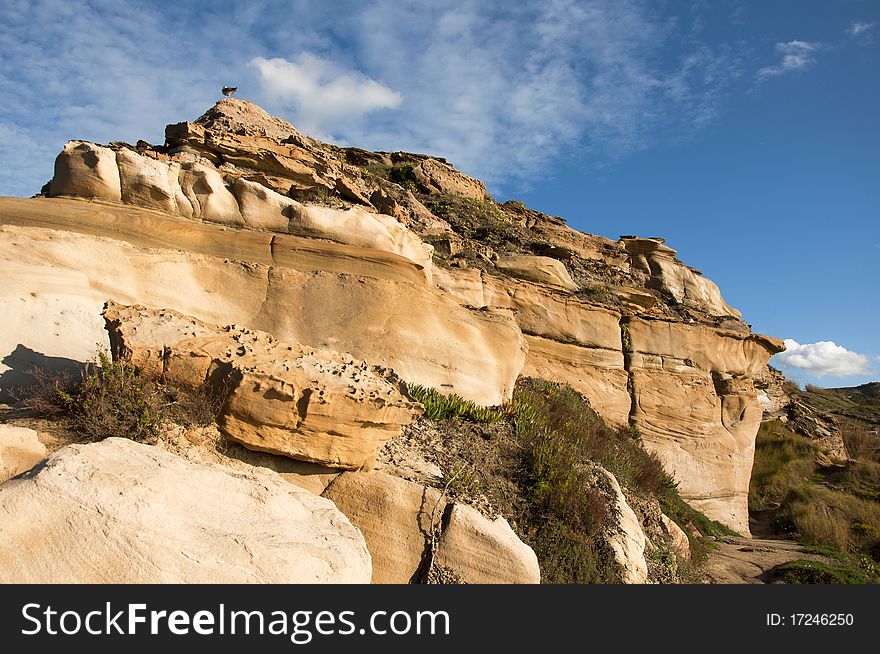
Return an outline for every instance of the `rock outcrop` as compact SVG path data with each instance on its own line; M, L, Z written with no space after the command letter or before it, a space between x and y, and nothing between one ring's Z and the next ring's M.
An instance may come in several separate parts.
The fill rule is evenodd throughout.
M711 281L679 260L662 239L623 236L617 241L582 233L513 200L500 205L485 194L485 186L436 157L400 152L374 152L319 143L246 101L228 97L196 120L167 126L164 146L69 142L58 157L47 198L0 200L0 260L4 281L0 302L8 327L0 336L0 355L23 347L57 361L84 361L106 342L99 314L105 301L170 308L208 323L268 332L281 341L341 354L395 371L400 378L490 406L509 401L517 376L528 375L572 384L611 425L634 425L675 476L686 499L711 517L747 533L746 498L764 372L768 358L782 347L778 341L753 334Z
M647 286L667 293L678 303L703 310L715 316L732 316L737 319L741 317L741 313L727 304L723 299L717 285L704 277L700 271L685 265L675 258L676 250L664 245L664 238L638 238L625 236L620 239L630 257L632 270L647 276Z
M526 346L519 328L507 314L465 308L427 282L417 266L405 258L389 253L286 235L237 231L130 207L115 208L74 200L24 200L0 199L0 259L5 283L0 295L0 305L8 316L7 328L0 336L3 355L22 345L52 357L86 361L93 358L97 347L106 343L100 313L105 300L170 308L214 324L235 324L268 332L280 339L344 353L395 370L403 379L460 395L483 405L496 405L508 400L526 355Z
M574 282L564 266L561 262L550 257L518 255L500 258L495 264L498 269L515 277L547 286L553 288L559 288L566 291L573 291L578 289L578 285Z
M228 395L217 421L225 436L250 448L343 469L356 469L369 464L387 440L421 415L421 406L404 395L405 387L394 373L338 353L280 342L267 333L232 327L216 327L171 310L153 310L140 306L126 307L110 302L104 313L114 356L126 359L143 371L196 388L208 383Z
M193 464L160 449L117 437L93 444L69 446L50 456L45 463L26 475L0 484L0 583L366 583L371 577L371 559L360 532L328 501L290 484L275 473L257 470L235 471L216 465Z
M433 520L442 516L445 505L438 490L380 472L348 472L340 475L322 495L333 502L362 533L372 557L373 567L372 584L407 584L417 580L430 538Z
M444 570L452 573L456 579L465 583L482 584L498 583L517 584L540 584L540 571L537 557L532 549L518 538L504 518L499 516L492 521L468 505L456 504L451 507L441 536L438 541L434 564Z
M603 530L601 537L605 544L611 551L622 582L628 584L642 584L648 580L648 568L645 556L647 541L641 525L635 513L628 503L619 483L614 475L597 464L591 471L594 486L608 496L611 519Z
M761 421L762 411L753 382L771 356L783 349L780 341L766 337L666 321L628 317L623 320L627 365L633 397L631 421L641 432L646 446L657 454L677 481L683 498L710 517L730 526L741 533L748 534L748 487L754 455L755 436Z

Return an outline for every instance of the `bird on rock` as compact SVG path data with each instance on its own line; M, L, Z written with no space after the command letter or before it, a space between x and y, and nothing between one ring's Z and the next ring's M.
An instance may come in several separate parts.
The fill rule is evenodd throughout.
M222 92L224 96L229 97L233 95L237 89L237 87L233 87L225 86L222 88Z

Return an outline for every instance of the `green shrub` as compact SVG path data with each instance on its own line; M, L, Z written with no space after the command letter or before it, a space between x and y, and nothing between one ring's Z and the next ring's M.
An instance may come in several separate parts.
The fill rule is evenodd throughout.
M570 479L570 473L566 470L580 460L591 460L597 462L613 474L622 485L646 496L656 496L675 487L675 483L665 471L657 457L643 448L638 430L628 427L616 430L609 427L582 396L571 387L533 379L518 383L512 407L518 435L535 449L536 454L542 454L538 462L550 461L552 466L547 473L562 479Z
M497 203L491 200L480 200L452 194L425 194L419 198L434 215L448 222L454 231L461 236L476 240L491 247L498 248L508 245L520 250L525 242L526 233L516 229L510 217Z
M425 408L424 417L435 420L440 420L452 418L461 418L479 423L493 423L502 420L505 414L502 410L476 405L473 401L466 400L457 395L442 395L438 391L415 384L408 384L407 388L410 396L421 403Z
M616 429L608 426L583 396L570 387L537 379L522 379L516 385L512 401L502 409L490 409L493 420L504 419L505 424L493 428L447 425L440 429L448 434L449 442L441 456L447 475L442 482L457 494L468 496L479 495L506 515L520 537L536 551L544 583L618 583L620 579L613 553L608 551L603 532L612 512L603 476L597 474L596 463L611 472L631 494L660 501L667 515L679 524L692 539L692 565L675 562L676 578L696 579L709 541L693 534L721 536L735 533L689 507L678 495L676 484L664 470L658 459L644 449L639 431L631 427ZM449 398L414 384L409 393L425 405L427 418L437 420L465 417L473 407L459 398ZM472 443L462 432L484 437Z
M88 367L78 381L42 373L36 374L38 383L24 404L42 415L66 418L69 428L86 441L96 441L115 436L124 437L143 442L154 442L167 422L175 422L186 426L207 425L214 421L225 399L222 394L205 387L193 390L166 383L161 379L143 374L140 370L125 360L111 360L105 353L99 353L97 364Z
M411 191L415 191L417 187L414 172L414 167L410 164L399 164L389 168L387 173L389 180Z
M877 557L880 552L880 465L872 461L850 461L844 466L821 467L816 464L817 449L810 439L790 431L778 421L762 423L756 442L756 451L749 497L751 510L773 510L771 525L777 533L798 538L807 544L829 547L844 553Z
M784 501L791 489L800 485L816 472L815 459L817 450L811 440L789 430L780 421L767 421L760 426L756 439L756 449L750 486L749 500L750 510L761 510L777 506Z

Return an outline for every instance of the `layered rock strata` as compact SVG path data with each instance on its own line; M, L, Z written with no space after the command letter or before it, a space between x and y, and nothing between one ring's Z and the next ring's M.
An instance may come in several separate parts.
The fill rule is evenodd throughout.
M20 346L56 358L89 361L106 342L100 313L105 300L170 308L214 324L235 324L268 332L282 340L345 353L393 369L405 380L459 394L482 405L497 405L509 399L526 354L526 345L517 324L505 313L465 308L426 282L421 270L408 259L389 253L311 239L252 231L235 231L132 207L113 207L77 200L4 198L0 200L0 265L5 283L0 292L0 306L7 317L7 328L0 335L3 357Z
M782 349L782 343L772 338L666 321L627 317L622 322L632 401L631 422L641 432L645 445L657 454L678 483L683 498L710 517L730 526L741 533L748 534L748 489L754 455L755 434L761 422L762 410L753 381L771 356Z
M87 360L104 340L99 312L106 300L172 308L204 321L266 331L281 340L341 353L392 369L402 378L490 406L509 400L517 375L529 375L572 384L611 425L635 425L677 478L688 501L714 518L747 532L745 504L755 431L756 386L769 357L783 346L776 340L754 335L709 279L679 260L662 239L625 236L616 241L571 230L562 219L536 212L517 202L496 203L485 195L485 186L434 156L368 151L320 143L246 101L223 99L196 121L169 125L164 146L70 142L59 156L46 199L0 201L0 264L6 281L0 299L9 327L0 337L0 352L35 352L55 360Z

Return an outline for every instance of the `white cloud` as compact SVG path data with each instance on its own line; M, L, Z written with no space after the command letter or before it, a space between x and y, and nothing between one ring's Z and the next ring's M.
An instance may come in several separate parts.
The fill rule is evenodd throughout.
M777 355L776 358L783 367L800 369L817 377L830 376L848 376L872 373L871 364L869 357L848 350L832 341L823 341L807 344L801 344L792 339L785 339L786 351Z
M266 59L262 57L255 57L250 63L258 69L264 95L272 100L288 106L295 112L297 125L300 129L320 138L327 138L325 130L337 128L346 121L352 120L379 109L391 109L399 106L402 100L401 94L374 80L356 71L349 71L326 59L304 52L292 62L281 58Z
M875 22L870 22L854 21L848 31L848 33L854 36L857 36L866 32L874 28L876 24Z
M796 40L784 43L776 43L775 50L782 55L782 60L778 65L761 68L758 72L758 77L768 77L780 75L792 71L806 69L815 63L815 53L821 48L821 44Z

